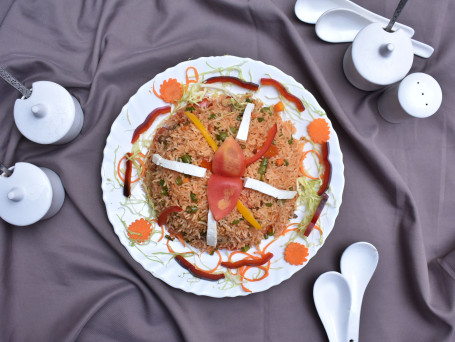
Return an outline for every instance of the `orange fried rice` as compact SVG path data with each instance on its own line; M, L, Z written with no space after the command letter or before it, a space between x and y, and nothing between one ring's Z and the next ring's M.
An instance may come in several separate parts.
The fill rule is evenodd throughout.
M210 252L214 249L206 244L207 218L208 214L207 185L211 173L210 166L214 153L196 126L192 124L182 110L171 115L157 131L151 144L147 159L144 186L158 216L165 209L171 206L180 206L184 211L169 215L166 226L170 235L178 236L197 249ZM278 129L273 143L276 147L277 154L268 157L268 166L261 180L282 190L296 190L296 179L303 175L299 167L302 154L302 147L299 140L292 137L295 129L290 121L283 121L280 115L274 111L273 107L264 107L261 100L253 98L252 94L240 95L238 101L224 94L218 94L205 99L199 104L189 105L185 110L190 111L199 118L217 144L221 145L226 137L231 136L235 138L242 119L244 108L248 102L254 102L254 107L247 142L239 142L246 158L251 157L264 143L268 130L277 122ZM239 199L252 213L263 229L259 230L251 226L242 216L236 208L229 214L217 222L217 248L222 249L237 250L259 245L261 241L271 235L277 236L281 234L294 214L297 196L291 200L279 200L251 189L244 188ZM151 157L156 153L166 159L181 161L208 168L205 178L192 177L157 166L152 162ZM260 180L259 168L262 158L246 168L244 176Z

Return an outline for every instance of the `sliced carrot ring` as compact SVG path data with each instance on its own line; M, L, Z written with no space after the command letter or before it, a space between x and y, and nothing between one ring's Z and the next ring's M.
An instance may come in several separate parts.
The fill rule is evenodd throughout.
M309 254L308 248L304 245L296 242L293 242L289 243L284 252L284 258L289 264L294 265L301 265L306 261Z

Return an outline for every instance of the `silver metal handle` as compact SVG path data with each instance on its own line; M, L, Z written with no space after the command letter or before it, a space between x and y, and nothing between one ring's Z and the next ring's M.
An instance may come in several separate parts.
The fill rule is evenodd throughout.
M4 173L6 177L12 176L10 175L14 172L10 170L7 167L0 163L0 172L1 170L0 176Z
M408 0L401 0L396 8L393 16L385 29L385 31L390 32L392 32L392 28L396 21L402 10L406 4Z
M31 96L32 92L32 91L6 71L5 69L0 66L0 76L8 83L21 93L25 98L29 98Z

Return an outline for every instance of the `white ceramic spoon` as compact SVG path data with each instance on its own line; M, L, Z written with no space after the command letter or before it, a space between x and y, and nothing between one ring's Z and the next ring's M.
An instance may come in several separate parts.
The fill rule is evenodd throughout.
M342 274L348 283L352 294L352 303L349 321L349 326L348 333L349 339L346 340L357 342L359 335L359 328L361 307L364 293L367 286L378 264L378 251L372 244L365 242L359 242L351 245L343 252L341 259L341 270Z
M367 18L372 22L378 22L384 24L384 28L389 22L391 18L385 18L362 7L348 0L297 0L294 8L296 16L302 21L307 23L314 24L318 21L319 17L325 12L332 9L347 9L357 13ZM394 26L396 29L400 28L411 37L414 35L414 29L408 26L396 22Z
M316 308L324 327L330 342L347 342L349 334L348 327L348 322L350 310L352 302L351 290L344 276L340 273L331 271L324 273L318 277L313 288L313 295Z
M333 43L352 42L359 31L373 22L368 18L358 13L345 9L332 9L322 14L316 23L315 30L319 38L325 41ZM432 54L434 50L432 47L424 43L411 39L413 50L415 55L425 58L429 58Z

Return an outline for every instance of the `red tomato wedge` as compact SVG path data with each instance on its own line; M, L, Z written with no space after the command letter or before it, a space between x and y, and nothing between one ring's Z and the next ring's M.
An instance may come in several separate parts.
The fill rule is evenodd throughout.
M212 161L212 172L215 174L228 177L241 177L245 170L245 158L242 150L240 146L237 142L233 137L228 137L218 149L215 154Z
M209 207L215 220L218 221L228 215L233 210L236 205L241 192L243 188L243 182L240 177L227 177L215 174L212 174L209 179L208 183L207 192Z

